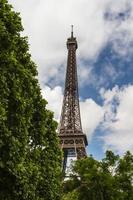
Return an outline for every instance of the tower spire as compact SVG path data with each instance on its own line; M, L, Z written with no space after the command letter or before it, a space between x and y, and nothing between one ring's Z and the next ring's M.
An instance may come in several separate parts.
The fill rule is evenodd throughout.
M76 60L76 49L78 48L76 39L73 35L73 24L71 28L71 36L67 41L68 57L67 62L66 79L65 84L64 97L60 122L59 135L61 146L64 152L64 160L63 165L64 171L67 171L67 168L69 168L70 162L70 160L73 160L82 158L86 156L86 151L85 147L87 146L87 139L85 134L83 133L82 128L80 113L79 101L78 88L77 67Z
M71 38L73 38L73 25L71 25Z

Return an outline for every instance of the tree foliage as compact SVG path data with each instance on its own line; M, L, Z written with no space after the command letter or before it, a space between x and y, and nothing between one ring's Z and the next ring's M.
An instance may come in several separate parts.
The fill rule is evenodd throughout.
M90 157L76 161L76 162L73 167L73 173L70 178L70 179L64 182L63 192L64 192L63 200L133 200L133 155L129 152L128 152L122 157L118 157L120 156L116 155L111 151L107 151L106 156L102 161L98 161L96 160L92 157Z
M11 5L8 4L7 0L0 0L0 200L55 200L59 199L60 181L60 172L61 154L58 143L58 138L56 134L57 123L53 119L53 115L46 107L47 102L42 98L37 78L37 74L36 65L32 62L27 40L27 38L20 35L23 30L19 14L14 12Z

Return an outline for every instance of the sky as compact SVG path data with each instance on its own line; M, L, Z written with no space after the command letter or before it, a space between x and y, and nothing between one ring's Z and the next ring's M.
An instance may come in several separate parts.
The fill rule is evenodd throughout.
M106 150L111 150L118 154L122 155L129 149L133 154L133 68L132 64L133 58L133 0L127 0L55 0L8 0L14 7L15 11L20 12L24 29L23 35L28 37L30 47L30 51L33 60L37 65L39 82L41 87L43 97L48 101L47 107L54 112L54 118L59 122L63 96L67 55L66 41L70 34L70 28L72 23L74 26L74 35L77 39L78 43L77 56L77 60L79 87L81 118L83 130L88 139L87 153L92 155L97 159L102 159Z

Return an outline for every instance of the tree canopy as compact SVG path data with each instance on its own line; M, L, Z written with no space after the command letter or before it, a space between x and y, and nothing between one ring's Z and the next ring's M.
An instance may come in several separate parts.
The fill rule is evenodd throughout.
M92 157L90 157L76 161L72 168L73 172L69 180L65 181L64 184L63 189L64 195L62 199L65 200L133 200L133 156L130 152L126 152L126 154L122 157L118 157L120 156L116 155L111 151L107 151L106 156L102 161L98 161L96 160Z
M0 199L3 200L50 200L59 199L60 187L61 154L58 142L58 137L56 133L57 124L53 119L53 113L46 109L47 102L42 98L39 84L37 78L37 71L36 66L32 60L29 51L29 46L26 37L22 37L21 33L23 30L19 14L13 11L12 6L8 4L7 0L0 0Z

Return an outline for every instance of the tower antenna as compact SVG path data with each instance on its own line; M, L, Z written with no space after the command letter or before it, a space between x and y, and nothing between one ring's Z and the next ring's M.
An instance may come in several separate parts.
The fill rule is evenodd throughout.
M71 25L71 38L73 38L73 25Z

